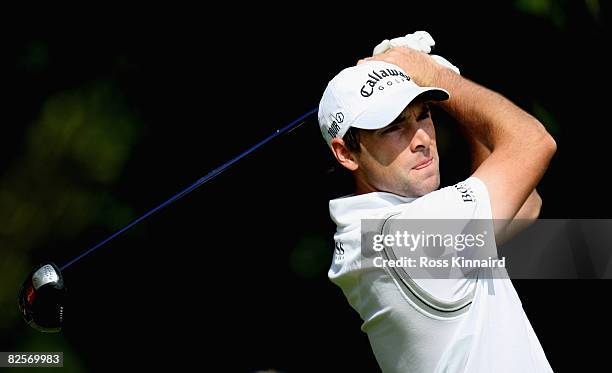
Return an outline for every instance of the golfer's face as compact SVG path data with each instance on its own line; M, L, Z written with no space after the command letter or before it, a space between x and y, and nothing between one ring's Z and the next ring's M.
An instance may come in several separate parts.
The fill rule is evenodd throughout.
M416 102L409 105L396 120L387 126L378 130L362 131L360 137L362 150L358 157L360 167L371 186L378 190L391 192L410 197L418 197L437 189L439 185L439 160L436 146L435 131L428 105L422 102Z

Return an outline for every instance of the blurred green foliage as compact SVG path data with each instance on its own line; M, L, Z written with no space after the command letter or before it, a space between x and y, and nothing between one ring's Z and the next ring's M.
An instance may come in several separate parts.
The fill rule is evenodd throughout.
M20 320L17 305L17 294L22 282L34 263L30 263L28 253L45 245L48 241L73 238L93 223L113 229L123 225L133 218L132 210L113 197L109 190L113 183L120 175L134 145L138 140L141 127L137 119L128 109L119 91L111 81L97 81L77 89L57 93L48 97L41 109L37 120L28 128L23 155L15 161L0 179L0 316L0 336ZM69 349L64 346L45 347L44 342L52 338L33 332L24 336L23 349L29 351L63 351L70 355ZM33 50L32 64L44 63L44 47L39 50Z
M566 27L567 22L571 15L567 11L568 7L567 6L568 0L515 0L514 4L517 9L525 13L540 17L546 18L559 29ZM595 22L599 22L600 18L600 0L585 0L584 2L588 12Z

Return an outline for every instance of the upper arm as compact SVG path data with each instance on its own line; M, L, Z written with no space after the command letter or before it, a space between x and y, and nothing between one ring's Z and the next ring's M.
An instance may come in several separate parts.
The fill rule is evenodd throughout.
M542 177L552 156L556 150L556 144L550 135L544 135L539 138L531 140L527 143L523 142L520 147L508 145L502 146L494 150L488 158L483 161L473 175L481 180L486 186L489 194L493 219L497 219L508 222L515 217Z

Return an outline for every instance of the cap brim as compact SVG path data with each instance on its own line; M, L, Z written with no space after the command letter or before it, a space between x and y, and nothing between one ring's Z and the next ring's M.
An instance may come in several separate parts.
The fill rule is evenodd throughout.
M357 128L374 130L382 128L386 126L398 117L407 106L416 98L422 98L428 101L442 101L447 100L450 96L446 90L435 87L411 87L409 93L405 90L398 91L394 93L395 97L387 97L377 104L372 106L370 110L365 111L356 117L351 126Z

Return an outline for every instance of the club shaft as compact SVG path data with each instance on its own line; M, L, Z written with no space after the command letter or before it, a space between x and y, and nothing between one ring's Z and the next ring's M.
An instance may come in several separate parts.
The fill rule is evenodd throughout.
M90 248L84 251L66 263L60 268L62 271L69 267L84 257L90 254L130 229L139 223L160 210L181 198L217 176L237 162L275 138L296 128L302 125L307 118L317 112L316 108L309 111L290 123L276 131L258 143L227 162L216 168L186 188L174 195L157 206L151 209L125 226Z

